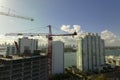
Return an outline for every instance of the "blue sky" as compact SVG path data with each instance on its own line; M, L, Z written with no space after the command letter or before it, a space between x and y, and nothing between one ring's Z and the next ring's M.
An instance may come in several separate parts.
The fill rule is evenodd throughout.
M83 30L87 32L97 32L99 33L106 29L109 30L118 35L120 34L120 12L120 0L0 0L0 6L4 6L16 10L16 12L15 12L11 10L11 13L19 14L19 15L31 17L35 19L36 20L32 22L22 19L13 18L0 15L0 34L3 34L9 32L39 32L39 33L48 31L46 27L49 24L53 26L54 27L53 32L61 32L59 28L63 25L80 25L82 30ZM7 13L7 9L1 9L0 7L0 11L6 11ZM43 28L44 27L46 28Z

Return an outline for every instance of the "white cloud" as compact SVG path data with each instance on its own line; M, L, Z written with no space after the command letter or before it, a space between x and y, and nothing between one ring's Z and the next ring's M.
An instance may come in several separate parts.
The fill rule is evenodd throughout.
M120 46L120 36L118 36L112 32L108 30L103 30L105 31L102 31L100 35L101 35L101 38L105 40L105 45L108 46ZM70 25L63 25L61 28L61 30L66 32L71 33L75 31L76 31L78 35L74 38L68 37L61 37L61 40L64 42L69 43L72 42L70 43L75 43L76 38L80 36L82 36L80 35L84 33L83 29L82 31L80 25L73 25L73 28L70 28Z
M83 33L85 32L82 30L81 31L81 26L79 25L73 25L72 29L70 26L71 25L62 25L60 29L65 32L70 33L72 33L76 31L77 33L77 35L73 37L69 36L63 36L58 38L57 36L57 38L66 43L67 44L75 44L76 42L76 38L78 37Z
M62 27L60 28L62 31L69 32L70 28L70 25L62 25Z
M0 35L0 39L5 37L4 36L4 35Z
M79 32L81 28L81 26L79 25L73 25L73 30L76 30L74 31Z
M71 25L62 25L60 29L63 31L70 33L72 33L76 31L77 32L79 32L81 28L80 25L73 25L72 29L70 26Z
M71 27L70 29L70 25L63 25L61 28L61 30L69 33L73 33L75 31L79 34L77 36L79 35L84 31L80 30L81 29L80 25L73 25L72 29ZM74 44L75 42L75 38L77 37L73 38L72 36L55 36L57 37L53 37L53 39L54 41L59 40L65 42L65 44ZM1 38L0 42L13 42L13 41L18 39L16 38L20 38L16 36L17 37L12 36L8 36L0 35L0 40ZM48 41L46 37L47 36L38 36L37 38L37 36L33 38L38 39L39 39L39 43L41 44L46 43L44 44L48 43Z
M57 41L62 41L66 44L75 44L76 40L76 39L70 36L57 36L52 38L54 39L52 40Z
M108 46L120 46L120 37L113 33L113 32L106 30L105 30L101 32L101 38L105 40L105 45Z
M78 35L73 38L72 36L59 36L53 37L53 40L56 41L57 40L62 41L66 44L76 44L76 38L80 36L82 36L80 35L86 31L81 30L81 26L79 25L73 25L72 29L70 26L71 25L62 25L60 29L63 31L70 33L74 33L72 32L76 31ZM101 38L105 40L105 45L108 46L120 46L120 36L118 36L112 32L108 30L103 30L105 31L102 31L100 35L101 35ZM18 38L19 37L10 37L12 36L8 37L4 36L5 35L0 35L0 42L12 42ZM47 38L45 37L47 36L38 36L40 37L35 37L33 38L39 39L39 43L43 44L43 43L47 44L48 42Z
M80 36L81 34L85 32L85 31L82 30L80 25L73 25L72 29L70 26L71 25L62 25L60 29L65 32L70 33L72 33L76 31L77 32L77 36L76 34L75 38Z
M7 42L8 43L14 43L14 41L16 41L18 37L10 36L0 35L0 44L3 43Z

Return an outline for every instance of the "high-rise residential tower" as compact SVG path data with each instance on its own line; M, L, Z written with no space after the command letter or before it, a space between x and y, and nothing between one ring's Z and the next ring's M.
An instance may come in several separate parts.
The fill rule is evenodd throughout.
M97 69L100 70L105 63L105 49L104 40L102 40L100 36L96 33L86 33L82 35L77 41L77 68L81 70L82 71L93 71Z
M52 44L52 74L55 74L64 73L64 43L60 41L54 41Z

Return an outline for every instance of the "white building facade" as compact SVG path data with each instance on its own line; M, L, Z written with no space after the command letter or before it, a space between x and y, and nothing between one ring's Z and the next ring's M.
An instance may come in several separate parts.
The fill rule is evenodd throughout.
M53 42L52 43L52 74L55 74L64 73L64 43L60 41L55 41Z
M36 39L30 39L27 37L22 37L24 38L19 38L17 44L18 42L18 46L19 50L18 52L17 49L15 45L11 45L7 47L7 49L6 54L9 55L18 54L29 53L33 53L35 52L33 51L38 49L38 40Z
M25 37L18 39L18 41L20 52L21 54L27 51L27 52L32 53L33 53L35 52L33 51L38 49L38 40L36 39L29 39L28 37Z
M81 70L82 71L93 71L100 68L101 66L105 64L105 50L104 39L103 41L97 33L91 34L93 33L87 33L83 35L77 40L77 68Z

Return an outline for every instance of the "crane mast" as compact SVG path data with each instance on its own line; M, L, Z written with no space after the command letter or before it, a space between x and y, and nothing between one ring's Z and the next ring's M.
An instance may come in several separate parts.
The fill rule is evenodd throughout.
M49 30L48 39L48 55L47 53L48 59L48 74L52 74L52 39L53 41L52 34L51 25L48 25ZM50 77L49 75L48 77Z

